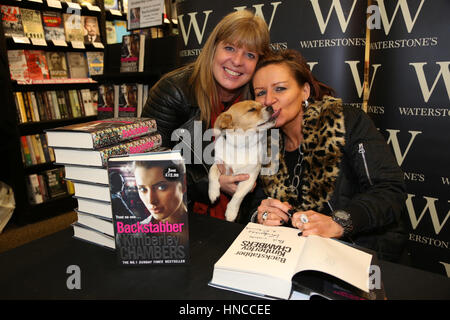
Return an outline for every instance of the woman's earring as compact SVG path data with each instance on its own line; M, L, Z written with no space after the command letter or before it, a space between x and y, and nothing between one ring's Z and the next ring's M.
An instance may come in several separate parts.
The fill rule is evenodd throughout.
M307 108L309 104L308 100L306 100L302 102L302 105L305 110Z

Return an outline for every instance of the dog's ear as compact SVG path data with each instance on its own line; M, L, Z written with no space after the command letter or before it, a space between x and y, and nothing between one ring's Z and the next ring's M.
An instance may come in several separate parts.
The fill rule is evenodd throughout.
M233 124L232 121L232 117L230 114L224 113L220 115L219 116L216 120L214 128L221 130L227 129L231 129Z

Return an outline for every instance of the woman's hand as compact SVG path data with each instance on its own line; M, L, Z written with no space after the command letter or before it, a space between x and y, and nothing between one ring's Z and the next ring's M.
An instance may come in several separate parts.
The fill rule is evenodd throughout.
M292 207L286 202L282 202L276 199L267 198L261 201L261 203L257 210L258 211L257 218L257 222L261 224L273 226L278 226L288 222L290 217L286 214ZM264 217L265 213L267 213L265 220Z
M317 235L328 238L339 238L343 236L344 231L343 227L338 224L329 216L310 210L308 211L300 211L295 213L292 218L292 225L297 228L302 230L302 236ZM305 215L308 220L308 223L303 223L301 220L302 215Z
M249 175L248 174L244 174L234 175L233 174L232 170L230 168L230 172L225 172L227 171L224 165L222 164L217 164L217 166L221 174L219 178L219 182L221 191L231 196L233 196L237 188L238 183L245 180L249 179Z

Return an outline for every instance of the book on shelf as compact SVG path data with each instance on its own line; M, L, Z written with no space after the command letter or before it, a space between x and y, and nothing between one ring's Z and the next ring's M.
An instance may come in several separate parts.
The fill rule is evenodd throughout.
M152 133L156 131L156 121L151 118L109 118L111 119L98 120L49 129L46 132L49 146L56 147L76 148L87 149L96 149L107 146L116 144L120 142Z
M1 15L2 24L5 37L25 37L25 35L21 17L20 8L16 6L0 5Z
M122 43L123 37L125 35L129 35L130 33L127 29L127 22L123 20L114 20L112 21L106 21L106 27L107 43L109 44Z
M120 72L143 72L144 70L145 41L145 35L133 33L133 34L123 36L121 51L120 66Z
M81 240L114 250L115 250L115 244L114 237L101 232L96 230L82 225L75 222L72 226L74 233L73 237L77 239Z
M127 83L125 84L121 84L118 88L119 92L118 103L118 117L137 117L138 95L138 83Z
M349 284L357 290L369 293L369 269L371 265L372 255L333 239L324 238L317 236L299 237L299 230L294 228L266 226L249 222L224 254L215 264L212 278L210 285L224 289L238 291L247 294L270 298L283 299L289 299L292 292L292 278L298 273L316 271L332 276Z
M29 38L34 39L45 39L44 31L41 19L41 13L37 10L21 8L20 11L22 18L22 22L24 30L25 35Z
M64 179L64 168L56 168L54 169L46 170L41 172L28 175L27 180L28 195L31 204L39 204L51 199L53 199L68 195L69 193L67 185Z
M132 266L143 265L186 264L189 260L189 231L186 192L185 177L185 164L180 152L174 151L153 152L136 155L110 158L108 162L109 185L110 189L117 258L120 265Z
M25 55L27 62L28 75L30 79L35 80L50 79L48 66L46 58L44 51L40 50L25 50Z
M64 168L57 168L53 169L47 170L43 173L48 192L49 198L54 198L66 195L68 194L66 183L64 179Z
M49 71L51 80L52 79L65 79L69 77L69 75L66 60L66 56L65 52L52 51L52 52L48 51L47 53L46 51L46 57Z
M97 98L98 98L97 103L97 109L98 119L106 119L111 118L115 116L115 110L116 92L114 84L100 84L99 86Z
M111 10L111 9L115 10L119 10L119 1L117 0L104 0L104 4L105 10Z
M67 52L67 61L71 78L88 78L88 67L86 57L84 53L85 52Z
M9 68L10 72L10 77L12 80L23 81L29 79L27 59L25 54L25 50L8 50L7 52Z
M83 42L84 40L84 32L83 27L81 23L81 16L76 14L73 14L63 13L63 17L65 34L65 38L67 42Z
M87 198L75 197L77 200L78 206L78 210L82 212L97 215L105 218L112 219L112 213L110 199L108 202L99 200L96 200L91 198Z
M113 225L112 220L98 215L86 213L79 210L80 209L75 209L77 216L77 222L82 225L94 229L110 236L114 236L114 229Z
M86 52L86 54L89 75L91 77L95 75L101 75L103 74L104 64L104 52L96 51L90 51Z
M148 152L160 146L161 146L161 135L155 132L154 134L143 136L113 145L94 150L82 149L54 148L56 163L63 164L72 164L90 166L102 167L106 166L107 160L109 157L119 155L139 153Z
M83 108L85 112L85 116L92 116L97 115L97 108L94 104L92 96L91 90L87 89L80 89L82 90L78 90L79 98L79 99L83 106Z
M44 11L42 14L42 20L44 31L46 41L65 41L65 36L64 25L62 15L60 12L52 11Z
M97 17L93 16L81 16L81 21L83 28L84 37L83 41L87 44L91 44L96 42L101 43L100 31L98 22Z

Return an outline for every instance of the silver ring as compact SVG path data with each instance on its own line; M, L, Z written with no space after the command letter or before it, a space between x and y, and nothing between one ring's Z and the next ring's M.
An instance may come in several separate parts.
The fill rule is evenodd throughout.
M262 220L265 221L267 220L268 216L268 212L266 211L264 211L262 215Z
M301 214L300 217L300 221L304 224L309 222L308 218L305 214Z

